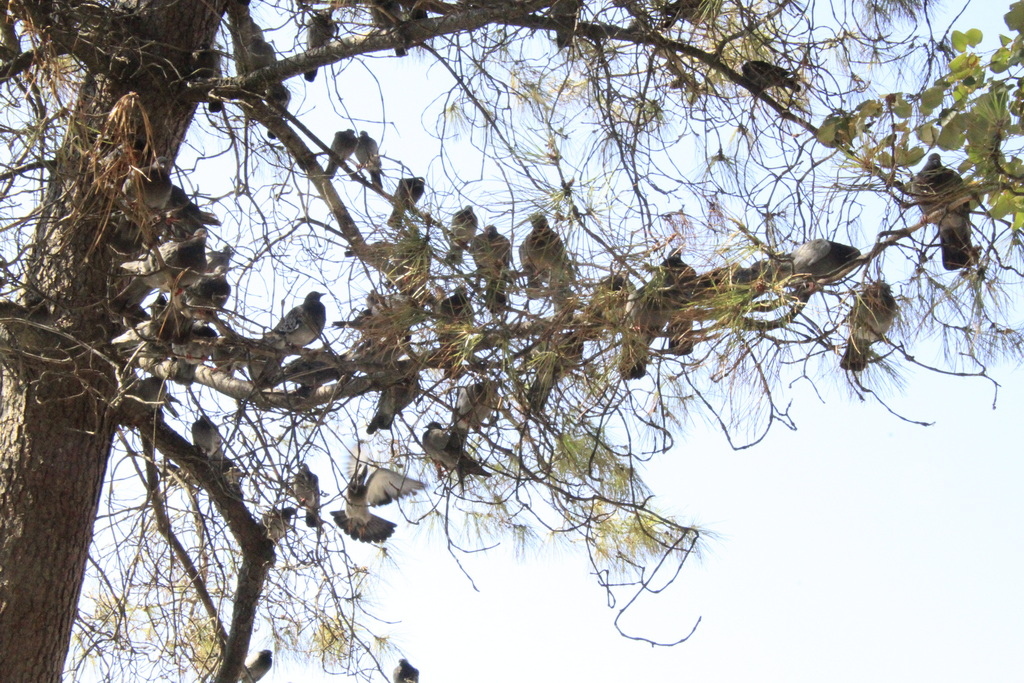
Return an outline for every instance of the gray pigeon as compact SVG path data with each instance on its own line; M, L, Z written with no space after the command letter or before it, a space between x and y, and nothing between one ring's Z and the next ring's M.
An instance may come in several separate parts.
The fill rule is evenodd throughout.
M393 683L419 683L419 670L412 666L405 658L399 660L399 663L393 674Z
M318 476L311 472L306 463L301 463L298 470L293 479L293 491L300 505L306 510L305 521L307 527L314 528L321 524L319 515L320 503L320 493Z
M450 471L455 471L460 482L468 475L491 476L480 463L466 454L463 439L456 433L448 433L437 421L431 421L427 426L422 438L422 444L425 452L431 460Z
M396 524L372 514L369 507L381 506L425 488L424 483L384 468L376 468L354 459L351 469L351 475L345 494L346 503L345 510L330 512L335 522L349 537L362 542L383 542L391 536L396 528Z
M176 185L172 185L171 194L166 207L168 214L166 219L170 226L172 235L180 239L188 238L200 229L206 226L217 226L221 224L217 216L212 213L201 210L192 200L184 190Z
M366 430L367 434L373 434L380 429L391 430L395 417L414 400L420 393L419 379L418 374L413 374L399 380L394 384L381 391L375 413Z
M312 50L325 46L334 37L335 27L330 11L313 12L308 21L306 27L306 33L307 49ZM318 69L314 68L304 73L305 80L309 82L315 81Z
M794 73L776 65L760 60L753 60L744 63L741 68L742 74L751 84L753 92L760 93L771 87L779 87L799 92L801 87Z
M861 256L861 252L854 247L825 239L813 239L799 246L790 254L788 262L794 275L808 275L818 280L825 279L828 283L844 278L852 269L855 261Z
M469 248L476 235L478 228L478 220L471 205L464 208L452 216L450 228L450 237L452 245L446 257L446 262L453 265L462 262L462 253Z
M254 683L262 679L269 671L273 663L273 653L269 650L262 650L249 656L246 660L242 676L239 679L239 683Z
M842 369L852 372L861 372L867 367L867 355L870 345L877 341L881 341L893 324L897 311L897 303L891 292L891 288L885 282L877 281L866 285L856 298L848 320L850 329L848 344L839 365Z
M223 442L222 437L218 429L204 414L192 424L191 431L194 445L205 455L211 459L223 459L223 454L222 446Z
M340 379L342 374L336 362L332 362L332 355L324 354L299 356L285 365L280 376L280 382L289 381L299 385L299 389L295 393L300 396L308 396L319 387Z
M479 275L484 279L484 304L491 312L497 314L507 305L507 292L512 266L512 246L510 240L498 232L495 226L489 224L484 231L473 239L469 248Z
M522 269L527 278L527 293L530 298L537 298L544 295L543 284L547 284L557 300L565 297L565 288L572 282L573 268L564 244L559 236L550 226L546 217L540 214L534 214L530 219L533 228L520 246L519 253Z
M275 82L268 85L266 91L266 99L268 103L275 106L281 110L286 110L290 102L291 96L290 90L282 82Z
M356 151L358 143L358 138L353 129L346 129L348 130L336 132L330 147L333 154L327 165L326 174L329 178L333 178L339 167L339 161L343 162L348 160Z
M915 177L912 184L912 193L919 197L922 212L937 223L942 254L943 266L948 270L963 269L976 259L971 237L973 227L970 218L970 206L962 177L955 171L942 165L940 154L934 153L929 156L925 165ZM932 216L938 213L937 220Z
M130 380L125 392L125 398L136 405L140 405L147 410L157 413L164 407L173 415L177 417L177 413L171 405L172 402L178 402L167 391L166 381L158 377L152 376L142 379L134 378Z
M371 15L375 25L383 29L398 28L406 16L400 2L397 0L370 0ZM396 56L403 57L407 54L405 47L396 47L394 50Z
M277 325L270 332L265 335L265 339L271 343L277 348L282 349L287 346L298 347L303 347L311 343L320 336L326 324L326 310L324 304L320 300L324 294L314 291L307 294L302 304L291 309Z
M201 227L189 239L168 242L160 246L156 253L151 252L145 258L121 264L123 269L136 276L138 281L151 289L159 288L169 292L177 291L197 282L206 270L206 243L207 231Z
M227 280L226 273L226 267L220 266L212 273L204 276L197 282L185 289L185 301L188 306L203 309L223 309L231 293L231 287Z
M251 70L255 70L268 67L274 65L277 61L275 50L273 46L258 35L253 35L248 45L248 53Z
M632 295L626 305L626 321L636 332L635 336L627 336L623 348L625 363L622 374L627 379L639 379L646 375L650 344L681 308L687 303L687 287L696 277L696 272L682 260L678 253L673 253L663 261L656 275Z
M425 180L419 176L410 178L403 178L398 181L394 194L394 208L387 222L390 227L397 228L401 226L404 214L414 206L421 199L425 192Z
M666 4L659 10L664 18L659 27L663 30L670 27L680 20L684 20L697 23L707 16L701 10L704 0L678 0Z
M360 132L354 152L360 169L365 169L369 175L371 180L371 184L379 189L382 188L382 169L378 143L365 131Z
M460 386L457 391L456 404L453 413L453 420L454 428L461 436L463 442L466 436L470 431L480 428L490 417L498 406L497 386L493 381L485 379L466 386Z
M221 53L216 50L208 47L193 52L191 56L191 72L187 80L201 80L221 77ZM224 106L220 100L211 100L206 103L207 110L211 113L217 113L223 110Z
M165 157L160 156L152 164L138 169L132 169L123 185L122 189L130 203L140 200L149 208L155 210L162 210L166 208L171 198L173 187L170 175L170 161Z
M263 515L263 524L266 530L266 535L272 542L276 543L284 537L291 526L292 520L296 512L296 508L290 506L282 508L274 508Z

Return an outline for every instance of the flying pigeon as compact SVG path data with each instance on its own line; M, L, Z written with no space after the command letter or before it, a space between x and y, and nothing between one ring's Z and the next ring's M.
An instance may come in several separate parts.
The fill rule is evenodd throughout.
M375 413L367 427L366 433L371 435L380 429L391 430L395 417L419 395L420 389L418 374L412 374L399 380L394 384L381 391Z
M239 679L239 683L254 683L262 679L269 671L273 663L273 653L269 650L262 650L249 656L246 660L242 676Z
M882 340L893 324L897 311L897 303L891 292L890 286L884 282L878 281L866 285L856 298L848 320L850 329L848 344L839 365L842 369L852 372L861 372L867 367L867 352L872 343Z
M206 244L207 231L201 227L188 239L168 242L160 246L156 253L148 253L145 258L123 263L122 268L137 277L140 282L150 289L159 288L169 292L186 287L198 281L206 269Z
M446 257L446 262L452 265L462 263L462 253L470 247L476 235L479 223L472 206L467 206L452 216L450 228L450 237L452 245Z
M274 508L263 515L263 524L266 530L266 534L271 541L276 543L282 539L290 528L292 519L296 512L296 508L290 506L282 508Z
M306 509L305 522L307 527L314 528L322 524L319 517L320 501L319 479L309 468L306 463L301 463L298 470L293 479L293 491L300 505Z
M507 304L507 290L512 264L512 247L509 239L500 234L494 225L488 225L483 232L475 237L470 244L469 249L479 274L484 280L484 305L493 313L498 314Z
M351 475L345 494L346 503L345 510L333 511L331 515L338 526L350 537L361 542L383 542L393 534L396 524L372 514L368 507L381 506L425 488L424 483L387 469L373 467L357 459L353 461Z
M171 198L173 186L170 176L170 162L167 157L160 156L152 164L138 169L133 169L121 188L130 203L140 199L149 208L155 210L163 210L168 204Z
M941 211L936 221L938 228L943 266L948 270L962 269L973 262L975 255L971 237L970 205L965 192L963 179L957 172L943 165L939 154L933 153L913 180L912 191L919 199L922 211L927 218Z
M218 428L204 414L192 424L191 430L193 443L204 455L211 459L223 459L223 454L222 448L223 440Z
M448 433L436 420L428 423L422 438L422 444L425 452L431 460L451 471L455 471L460 482L468 475L491 476L480 463L466 454L463 440L458 433Z
M741 68L742 74L753 86L752 91L757 95L770 87L779 87L799 92L801 87L794 73L776 65L760 60L753 60L744 63Z
M307 294L302 304L291 309L264 338L277 348L282 349L287 346L298 347L303 347L311 343L320 336L326 323L326 310L324 304L320 300L324 294L314 291Z
M394 208L388 220L388 225L394 228L400 227L402 219L406 211L410 209L421 199L425 192L425 182L423 178L415 177L411 178L403 178L398 181L394 194Z
M648 282L636 291L627 303L626 312L627 321L637 333L635 340L627 336L628 343L624 343L624 354L627 364L622 372L625 379L638 379L645 376L650 344L677 312L688 302L686 297L687 287L696 277L694 269L683 262L678 253L673 253L663 261L658 273Z
M399 664L394 671L393 676L393 683L419 683L419 670L412 666L405 658L399 660Z
M542 284L547 283L559 299L564 296L564 289L572 279L573 268L561 238L550 226L546 217L540 214L535 214L530 219L533 228L520 246L519 253L522 269L527 278L527 293L530 298L537 298L543 295Z
M365 131L361 131L358 138L354 151L360 169L365 169L370 176L371 184L379 189L382 188L382 169L378 143Z
M550 9L550 18L559 24L559 28L555 31L555 43L559 50L563 49L571 45L575 31L575 27L582 4L582 0L555 0Z
M405 14L398 0L370 0L371 14L374 24L379 27L385 29L398 27L404 18ZM405 47L396 47L394 50L396 57L404 57L407 53Z
M326 174L329 178L333 178L339 167L339 161L343 162L348 160L356 151L358 144L358 138L353 129L346 129L348 130L336 132L330 147L333 154L327 165Z
M325 46L334 36L335 26L330 11L313 12L308 21L306 27L306 33L307 49L312 50ZM304 73L305 80L312 83L315 79L318 69L314 68Z

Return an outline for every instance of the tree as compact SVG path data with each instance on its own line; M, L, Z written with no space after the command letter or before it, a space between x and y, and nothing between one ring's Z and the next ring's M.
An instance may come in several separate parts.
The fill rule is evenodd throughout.
M1019 68L1020 35L986 61L967 50L981 38L970 32L919 40L914 4L856 4L839 32L797 3L765 9L733 2L572 1L287 3L13 1L7 4L2 44L5 93L4 266L0 527L0 664L11 680L59 680L74 633L71 668L94 655L109 678L152 678L172 672L220 681L238 681L258 613L295 647L315 649L355 670L380 638L362 608L372 575L364 548L318 520L312 490L334 499L350 484L342 448L429 486L401 523L436 524L456 554L507 536L526 547L545 538L582 543L607 590L643 592L676 575L705 532L659 511L638 470L699 416L722 428L736 447L750 445L787 416L784 387L796 377L827 384L837 378L863 396L915 363L914 340L937 332L950 359L942 371L983 376L988 358L1019 353L1021 333L999 315L1003 293L1019 282L1020 160L1014 155L1021 98L1011 79ZM378 100L408 120L410 74L422 71L441 95L419 129L392 134ZM220 311L218 269L187 260L185 245L235 247L231 303ZM897 62L921 67L926 88L891 94L864 80L867 67ZM333 326L312 325L316 349L304 348L315 300L279 329L269 301L279 298L287 311L311 291L328 292ZM967 182L914 172L932 144L966 152ZM950 271L936 263L937 237L971 224L963 260ZM335 39L309 50L280 47L330 12ZM196 448L180 433L202 415L221 428L225 446ZM851 306L866 370L838 370ZM381 181L372 148L331 139L336 128L381 131ZM891 286L903 325L890 329L873 303L882 278ZM152 662L130 657L142 623L161 655ZM293 476L316 456L332 474L304 487ZM313 516L311 530L297 534L283 510L304 505ZM162 159L172 162L184 196L168 194ZM296 75L321 71L300 103ZM333 105L345 107L342 125L318 118ZM190 192L201 182L222 194L212 202ZM166 393L180 394L179 417L167 416ZM483 222L474 233L461 209L468 204ZM1006 23L1020 33L1020 5L1013 5ZM218 75L210 50L235 66ZM497 235L512 239L512 263ZM367 97L376 71L380 96Z

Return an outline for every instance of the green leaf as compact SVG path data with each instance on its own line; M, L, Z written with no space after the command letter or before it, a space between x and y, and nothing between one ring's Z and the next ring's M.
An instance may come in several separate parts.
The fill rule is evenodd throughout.
M839 118L830 116L822 123L818 130L816 138L819 142L827 147L832 148L836 147L836 134L840 120Z
M935 142L941 148L945 150L955 150L959 149L963 146L965 139L964 131L965 123L963 115L956 115L947 123L943 127Z
M924 91L921 95L921 107L922 113L928 114L938 106L942 104L945 94L945 88L938 86L934 86Z
M954 50L961 53L965 51L967 46L967 36L962 32L954 30L951 37L952 46Z
M912 114L912 108L909 102L905 99L903 95L899 94L895 99L892 108L894 115L904 119L909 118Z
M935 144L936 134L936 129L934 125L930 123L924 124L917 129L917 136L926 146L930 147Z
M1010 6L1010 10L1004 16L1004 21L1009 29L1019 32L1024 32L1024 2L1016 2Z
M907 167L912 167L917 165L923 158L925 154L925 149L919 146L916 146L901 153L898 157L899 165Z
M982 31L976 28L971 28L966 33L966 37L968 44L972 47L976 46L982 42L983 36Z

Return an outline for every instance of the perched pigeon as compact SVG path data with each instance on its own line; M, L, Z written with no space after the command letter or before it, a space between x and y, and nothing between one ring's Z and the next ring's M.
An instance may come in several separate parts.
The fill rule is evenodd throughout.
M296 512L296 508L295 507L274 508L263 515L263 524L266 530L266 534L271 541L276 543L283 538L291 526L292 520Z
M760 60L753 60L744 63L741 68L742 74L753 85L752 91L758 94L771 87L779 87L799 92L801 87L794 73L776 65Z
M810 276L819 281L832 282L843 278L853 269L854 263L862 254L859 250L851 246L825 239L815 239L802 244L793 251L783 266L784 271L791 268L792 274Z
M213 273L204 276L197 282L185 289L185 301L190 307L206 309L223 309L231 293L231 287L227 280L226 273L226 268L222 266L217 268Z
M123 263L122 268L137 277L140 282L150 289L158 288L171 292L181 289L197 282L206 270L206 244L207 231L201 227L189 239L168 242L160 246L157 253L150 253L145 258Z
M462 253L470 247L476 235L478 228L478 220L471 205L464 208L452 216L450 228L450 237L452 245L446 257L448 263L454 265L462 262Z
M170 161L165 157L160 156L150 165L130 171L129 177L124 182L122 190L130 202L140 200L149 208L155 210L162 210L167 207L172 195L173 185L170 175Z
M333 178L339 167L339 162L347 161L356 151L358 143L358 138L353 129L346 129L348 130L336 132L330 147L333 154L327 165L326 174L329 178Z
M291 98L291 92L282 82L275 82L268 85L266 91L266 99L268 103L275 106L281 110L286 110Z
M303 347L311 343L320 336L326 324L326 310L324 304L320 300L324 294L314 291L307 294L302 304L291 309L264 338L274 344L276 348L282 349L287 346L298 347Z
M312 50L325 46L334 36L335 26L330 11L313 12L308 21L306 27L306 35L307 49ZM318 69L314 68L304 73L305 80L312 83L315 79Z
M399 380L394 384L381 391L375 413L366 430L367 434L373 434L380 429L391 430L394 418L420 394L420 387L418 374L412 374Z
M217 226L221 224L217 216L212 213L201 210L192 200L184 190L173 184L170 197L166 207L168 212L167 220L171 227L172 234L182 239L192 236L197 231L206 226Z
M912 184L912 192L919 197L922 212L937 224L942 255L943 266L948 270L961 269L973 263L975 255L971 237L970 207L963 180L957 172L942 165L940 154L934 153L929 156L925 165L915 177Z
M585 338L579 329L562 333L555 340L543 345L534 362L536 373L527 393L527 403L533 416L542 415L552 390L568 370L582 361Z
M208 47L193 52L191 56L191 71L187 80L199 80L221 77L221 55L219 51ZM207 110L211 113L217 113L223 110L223 103L218 100L211 100L206 103Z
M193 322L187 338L172 344L172 351L176 358L184 362L194 365L200 364L212 355L219 335L211 326Z
M573 268L561 238L550 226L546 217L540 214L535 214L530 219L533 228L520 246L519 252L522 269L527 278L527 293L530 298L537 298L543 295L542 284L547 283L557 298L564 298L565 289L572 280Z
M204 455L211 459L223 459L223 454L222 448L223 440L218 428L204 415L200 415L202 416L193 423L191 428L193 443Z
M293 492L301 506L306 509L305 520L307 527L314 528L322 524L319 517L320 501L319 478L311 471L306 463L301 463L298 470L293 479Z
M469 456L465 451L465 444L462 437L454 431L450 433L443 428L437 421L431 421L427 426L422 438L422 444L425 452L431 460L450 471L455 471L460 482L468 475L491 476L480 463Z
M857 296L848 320L850 329L848 344L839 365L842 369L853 372L861 372L866 368L868 349L872 343L882 340L893 324L897 311L897 303L891 292L891 288L884 282L878 281L867 284Z
M365 169L370 176L371 184L379 189L382 188L382 169L378 143L366 131L362 131L359 135L354 151L360 169Z
M405 16L401 3L397 0L370 0L371 13L374 24L380 28L386 29L399 27ZM394 50L396 56L403 57L407 54L405 47L396 47Z
M469 249L479 274L484 280L484 305L493 313L498 314L507 304L507 291L512 265L512 249L511 242L497 231L496 226L488 225L483 232L475 237L470 244Z
M664 18L659 27L664 30L670 27L680 20L684 20L692 22L698 22L707 16L700 12L702 4L706 4L705 0L678 0L666 4L659 10Z
M628 322L636 332L636 338L628 336L623 351L626 363L622 375L627 379L638 379L645 376L650 344L678 311L687 303L687 287L696 277L695 270L682 261L678 253L673 253L663 261L658 273L647 283L637 290L627 303L626 316Z
M296 393L301 396L307 396L319 387L341 379L341 372L337 366L337 363L332 361L328 354L310 356L301 356L287 363L282 370L280 381L288 381L298 384L300 388Z
M413 178L403 178L398 181L394 194L394 208L388 220L388 225L394 228L400 227L405 212L409 210L421 199L425 192L425 182L423 178L415 177Z
M583 4L582 0L556 0L551 4L550 13L551 19L559 24L559 28L555 31L555 39L556 45L560 50L570 46L572 42L579 14Z
M151 376L143 379L133 378L127 387L125 393L125 398L136 405L140 405L145 409L157 413L164 407L173 415L177 417L177 413L171 405L172 402L178 402L167 392L166 381L158 377Z
M453 414L453 422L455 431L459 433L462 441L469 432L480 427L488 420L498 405L497 386L493 381L485 379L466 386L460 386L457 391L456 405Z
M206 273L211 274L221 269L225 272L230 268L231 260L235 253L233 247L227 246L219 250L208 251L206 255Z
M262 650L249 656L246 661L242 676L239 679L239 683L254 683L262 679L269 671L273 663L273 653L269 650Z
M251 70L255 70L268 67L273 65L277 62L276 53L273 46L262 38L260 35L253 35L247 47Z
M419 670L412 666L405 658L399 660L399 663L393 674L393 683L419 683Z
M344 511L332 511L331 515L338 526L350 537L361 542L383 542L393 534L397 524L376 516L370 512L369 507L381 506L425 488L424 483L387 469L373 467L354 459L350 480L345 492L346 504Z

